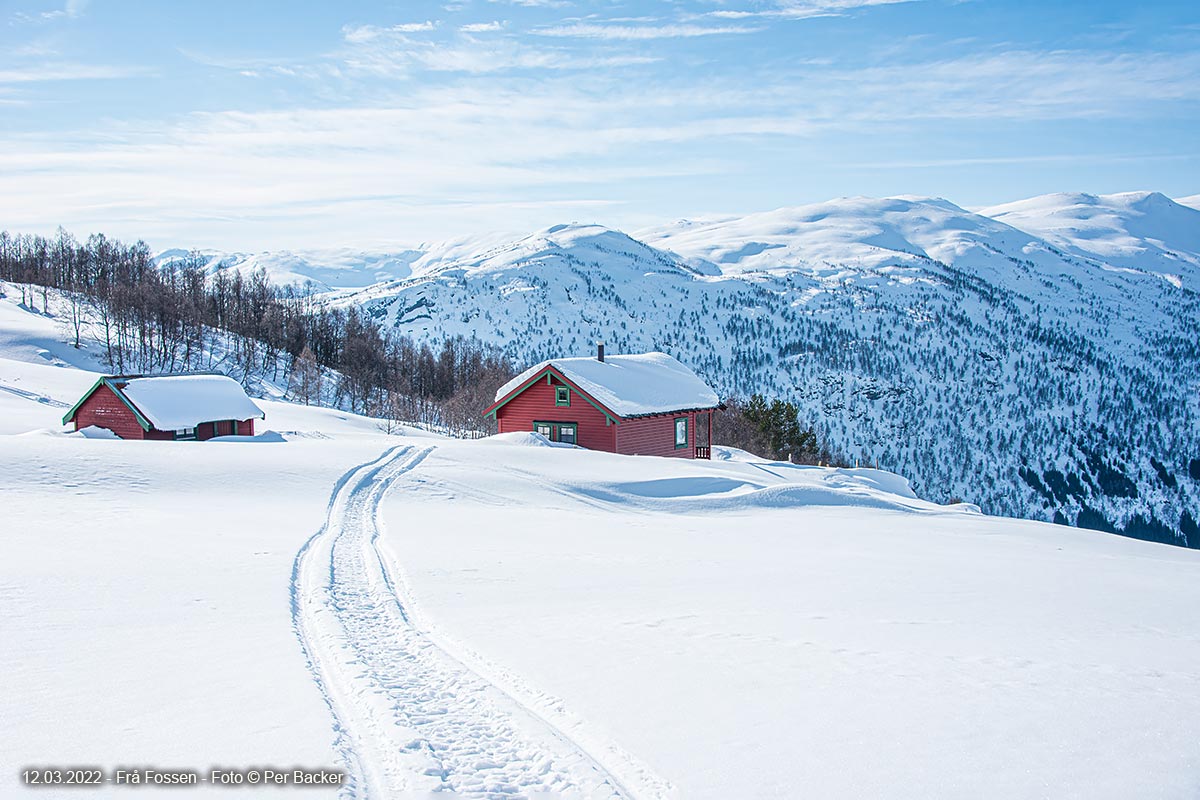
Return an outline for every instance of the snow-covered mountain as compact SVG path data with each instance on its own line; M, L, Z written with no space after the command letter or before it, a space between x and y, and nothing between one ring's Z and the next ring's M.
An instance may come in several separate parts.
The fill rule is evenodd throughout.
M327 302L358 305L396 331L434 342L459 333L496 343L520 366L557 355L588 355L599 338L614 352L666 350L696 369L725 394L764 393L794 400L844 454L905 474L924 497L969 499L990 512L1120 530L1136 536L1200 545L1195 521L1200 515L1200 345L1194 332L1200 327L1200 213L1154 192L1102 196L1056 194L973 213L941 198L850 198L744 216L681 221L631 235L597 225L557 225L524 237L471 236L403 253L391 279L365 286L342 274L325 281ZM289 270L311 276L313 260ZM256 263L291 264L273 256ZM385 258L362 262L369 272Z
M1099 196L1074 193L1057 193L984 209L980 213L1034 234L1069 253L1084 258L1093 258L1108 266L1149 272L1177 282L1183 280L1194 291L1200 282L1200 211L1175 202L1158 192L1132 192Z
M191 251L175 248L155 254L155 262L160 265L174 265L194 264L200 266L209 274L225 271L236 271L246 276L262 268L272 283L283 285L293 284L316 292L329 291L336 288L359 288L383 281L394 280L411 274L410 263L422 255L422 250L406 250L388 253L356 250L345 248L325 250L264 252L252 254L202 250Z

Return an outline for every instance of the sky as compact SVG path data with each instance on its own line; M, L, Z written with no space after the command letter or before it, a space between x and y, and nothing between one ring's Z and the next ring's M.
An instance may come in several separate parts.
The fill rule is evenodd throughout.
M1152 189L1176 197L1200 193L1200 3L1018 0L456 0L448 2L361 2L0 0L0 230L48 234L61 225L81 238L92 232L168 246L247 251L345 246L369 249L400 247L487 231L527 232L562 222L596 222L628 230L687 217L748 213L848 196L934 195L970 209L1056 191L1112 192Z

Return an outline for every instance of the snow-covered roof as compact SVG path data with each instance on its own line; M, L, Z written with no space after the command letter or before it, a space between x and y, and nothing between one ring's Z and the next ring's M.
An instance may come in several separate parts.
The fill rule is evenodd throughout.
M237 381L222 375L177 375L110 379L112 385L118 389L157 430L175 430L194 427L203 422L265 418L264 412L251 401Z
M551 359L529 368L502 386L496 393L495 402L499 401L547 368L552 367L583 392L618 416L627 417L692 409L716 407L720 402L716 393L690 369L671 356L660 352L607 356L603 362L585 357Z

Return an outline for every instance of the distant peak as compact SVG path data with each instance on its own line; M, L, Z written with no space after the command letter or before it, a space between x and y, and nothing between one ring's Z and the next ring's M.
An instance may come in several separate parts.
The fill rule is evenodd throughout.
M1153 191L1139 191L1122 193L1107 196L1112 198L1140 208L1164 208L1177 205L1173 200L1161 192Z
M601 224L597 223L586 223L572 222L556 224L537 232L533 235L548 235L578 233L598 234L603 233L620 232Z

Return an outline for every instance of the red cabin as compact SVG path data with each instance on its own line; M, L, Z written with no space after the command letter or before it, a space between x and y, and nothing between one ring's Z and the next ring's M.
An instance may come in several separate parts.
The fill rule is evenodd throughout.
M697 375L674 358L662 352L605 357L602 344L595 358L564 358L541 362L499 388L493 404L483 413L497 419L499 432L534 431L553 441L579 445L584 448L631 455L652 455L691 458L711 458L712 412L722 407L715 392Z
M240 384L227 376L214 374L149 376L133 375L101 377L63 418L63 424L74 422L75 430L93 426L107 429L124 439L175 440L203 440L226 435L254 435L254 419L265 419L264 413L248 398Z

